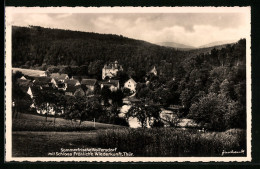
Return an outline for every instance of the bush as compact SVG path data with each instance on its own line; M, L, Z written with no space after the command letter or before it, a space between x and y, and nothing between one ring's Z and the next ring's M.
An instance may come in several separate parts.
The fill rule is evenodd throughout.
M203 133L196 130L188 130L169 128L156 128L146 129L142 128L134 129L127 128L129 129L111 129L102 131L98 131L96 146L106 147L104 148L117 147L121 151L134 153L135 156L190 156L221 156L223 150L228 151L239 151L242 149L246 150L246 135L245 130L234 129L223 132L209 132Z

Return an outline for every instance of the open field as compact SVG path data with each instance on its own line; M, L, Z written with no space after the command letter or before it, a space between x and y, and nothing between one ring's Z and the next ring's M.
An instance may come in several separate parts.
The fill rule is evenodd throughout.
M18 117L20 118L13 119L12 127L13 131L64 131L62 132L71 131L86 131L98 129L120 128L124 127L123 126L108 124L95 122L95 128L94 126L94 122L92 121L85 121L81 123L81 125L78 124L80 123L76 121L72 121L61 118L56 118L55 123L54 125L54 117L48 117L46 123L45 118L46 117L42 116L29 114L24 114L20 113Z

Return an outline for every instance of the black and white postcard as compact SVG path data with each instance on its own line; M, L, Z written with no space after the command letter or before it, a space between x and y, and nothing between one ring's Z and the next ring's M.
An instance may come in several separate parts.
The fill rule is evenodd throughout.
M250 7L85 7L6 7L5 66L6 97L5 126L5 161L54 162L65 161L88 162L96 161L105 162L240 162L251 161L251 68Z

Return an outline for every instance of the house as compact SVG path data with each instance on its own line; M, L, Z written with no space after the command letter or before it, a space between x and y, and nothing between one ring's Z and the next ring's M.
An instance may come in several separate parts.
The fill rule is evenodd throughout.
M32 81L27 79L25 80L24 80L20 78L21 79L17 79L17 83L21 89L25 92L27 92L28 88L33 85Z
M59 79L57 80L64 81L65 79L69 79L69 76L67 74L53 73L49 75L51 76L50 77L54 79Z
M112 91L116 91L120 88L119 81L120 80L113 80L109 79L109 80L104 82L100 82L100 85L101 89L105 86L106 86Z
M52 81L52 79L48 77L43 77L45 76L41 77L34 77L33 80L34 78L33 83L34 86L51 87L52 85L51 79Z
M27 94L29 94L31 98L35 98L38 93L39 93L40 87L39 86L35 87L37 86L30 86L27 91Z
M70 85L79 86L80 84L79 80L73 79L65 79L64 82L64 84L68 85L69 84Z
M61 90L65 91L67 87L67 85L63 82L65 81L60 80L56 82L57 87L55 87L59 90Z
M56 89L65 91L67 87L67 85L68 83L72 85L76 85L74 86L80 85L80 82L78 80L74 79L69 79L67 75L65 74L61 74L61 76L58 76L54 75L50 77L52 77L51 82L54 88L58 88Z
M89 90L93 92L97 86L97 80L95 79L82 79L81 84L86 86Z
M35 107L34 98L36 97L40 94L40 90L41 90L40 86L30 86L27 91L27 93L31 98L32 100L33 98L33 102L30 107L33 108L37 108Z
M86 95L86 93L85 95L86 91L84 91L82 87L80 85L76 85L78 86L68 84L68 85L65 91L65 95L73 96L77 96L82 97Z
M103 80L107 77L111 78L112 77L116 76L118 71L122 71L123 69L121 65L119 65L117 61L107 64L105 64L102 70L102 78Z
M136 85L137 83L131 78L124 83L124 88L127 88L134 92L136 91Z

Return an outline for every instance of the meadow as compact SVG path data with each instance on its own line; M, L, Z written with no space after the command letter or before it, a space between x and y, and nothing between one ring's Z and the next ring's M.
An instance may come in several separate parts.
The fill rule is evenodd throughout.
M20 113L18 117L20 118L13 119L12 126L12 130L15 131L57 131L61 132L76 131L88 131L98 129L120 128L122 128L122 126L109 124L95 122L95 125L93 121L86 121L82 122L79 126L79 121L74 121L68 120L61 118L56 118L54 124L54 117L48 117L46 122L45 120L45 116L36 115Z

